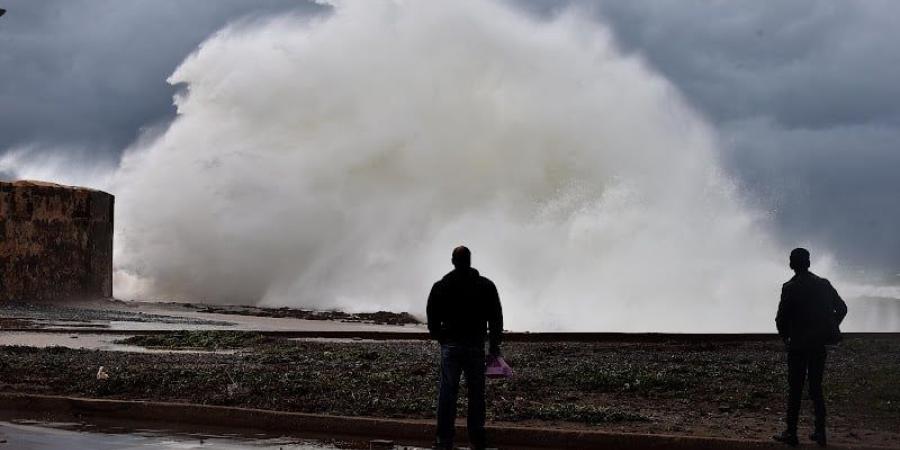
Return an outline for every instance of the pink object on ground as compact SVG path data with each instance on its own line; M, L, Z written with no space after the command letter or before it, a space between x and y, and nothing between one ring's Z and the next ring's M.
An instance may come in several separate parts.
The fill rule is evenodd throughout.
M486 364L485 375L489 378L511 378L513 374L513 370L506 362L502 356L496 356L488 355L486 358Z

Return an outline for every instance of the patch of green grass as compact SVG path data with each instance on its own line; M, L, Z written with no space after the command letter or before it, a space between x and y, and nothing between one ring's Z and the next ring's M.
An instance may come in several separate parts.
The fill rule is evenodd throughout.
M877 398L876 408L886 412L900 413L900 368L896 367L881 367L873 370L869 374L869 384L871 390L878 393Z
M633 369L619 370L607 368L595 368L577 373L574 381L579 388L590 391L603 392L629 391L643 393L658 391L675 391L683 389L688 381L678 374L664 370L651 370Z
M589 405L565 403L548 403L539 405L534 405L524 409L515 414L515 419L527 419L550 420L579 422L589 424L613 423L622 422L650 422L650 418L641 414L616 408Z
M207 350L244 348L258 346L269 342L273 339L254 332L213 330L192 330L188 331L179 331L165 334L153 335L143 335L133 336L115 341L116 343L121 344L140 346L148 348L183 349L202 349Z

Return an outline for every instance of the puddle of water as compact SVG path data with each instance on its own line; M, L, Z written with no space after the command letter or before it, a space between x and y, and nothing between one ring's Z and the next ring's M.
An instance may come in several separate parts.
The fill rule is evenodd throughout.
M382 331L419 332L424 331L424 326L418 325L401 326L300 319L249 316L195 311L172 305L158 304L141 304L127 305L115 303L104 303L100 305L14 304L0 305L0 346L63 347L76 349L152 353L234 353L235 349L218 351L151 349L130 345L122 345L114 342L128 336L113 334L103 334L103 330L133 332L139 334L144 331L163 330L229 330L252 331ZM69 333L41 331L65 328ZM4 331L5 328L25 329L20 331ZM95 309L104 305L107 309Z
M56 346L77 349L147 353L184 353L197 354L201 353L220 354L236 354L236 349L209 350L181 349L156 349L137 346L119 344L115 342L130 336L124 335L78 334L27 332L0 332L0 346L24 346L44 348Z
M424 325L410 325L402 326L326 320L310 320L286 317L264 317L247 315L204 312L170 304L105 302L97 302L90 304L70 304L18 303L0 304L0 331L5 328L26 328L31 329L64 328L128 330L142 331L147 330L248 330L264 331L295 330L320 331L383 331L420 332L425 330Z
M309 439L302 439L291 437L275 437L262 435L252 436L244 436L225 434L214 435L195 433L176 433L167 431L143 429L128 429L120 427L108 427L100 428L86 423L54 422L21 421L0 421L0 449L5 448L21 450L59 450L82 449L105 450L167 449L176 450L212 449L229 450L247 449L258 450L333 450L362 449L369 448L362 442L337 442L333 444ZM394 450L422 450L418 447L395 446Z
M65 319L55 320L51 320L43 318L34 318L10 317L8 318L0 318L0 329L42 329L65 328L96 329L106 328L107 324L97 321L63 320Z
M0 435L6 442L0 444L0 448L6 448L24 450L53 450L92 449L96 450L167 449L175 450L208 449L234 450L241 449L268 450L310 450L339 449L340 447L313 441L290 438L265 438L257 439L231 436L177 435L147 430L135 430L127 432L117 433L106 430L99 432L77 424L31 423L22 423L0 422Z
M116 330L132 330L136 331L155 330L233 330L237 328L232 325L222 325L195 323L184 323L174 324L170 323L149 321L145 322L125 321L109 321L109 329Z

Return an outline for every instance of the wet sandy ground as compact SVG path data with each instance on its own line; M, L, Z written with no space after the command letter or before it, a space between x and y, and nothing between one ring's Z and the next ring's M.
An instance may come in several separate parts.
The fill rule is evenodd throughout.
M91 302L43 303L12 303L0 304L0 329L81 328L123 330L185 330L218 329L268 331L308 330L313 331L404 331L415 332L425 330L423 325L409 325L403 326L328 320L309 320L285 317L264 317L249 315L211 313L177 304L113 301L100 300Z
M173 352L173 350L149 350L142 347L115 344L116 341L129 336L121 331L134 331L138 334L150 330L232 330L255 331L286 331L421 332L425 330L422 325L407 325L403 326L327 320L312 320L278 317L263 317L232 314L208 313L174 304L163 304L111 301L95 301L64 304L0 304L0 345L14 345L38 347L57 346L76 349L137 352ZM60 329L72 330L72 333L46 332ZM102 330L115 330L118 334L102 334ZM78 333L77 330L91 330L91 333ZM192 349L184 352L197 352Z
M0 332L0 345L9 346L50 347L55 346L76 349L149 353L199 353L232 354L235 350L212 350L206 351L202 350L150 349L140 346L119 344L115 342L130 336L128 335L80 334L52 333L30 332Z
M144 353L186 353L233 354L238 351L234 349L218 349L214 350L149 348L141 346L120 344L116 342L135 335L123 334L80 334L54 333L35 331L26 331L4 332L0 329L0 346L21 346L45 348L55 346L76 349ZM375 341L355 338L293 338L289 341L304 342L360 343Z

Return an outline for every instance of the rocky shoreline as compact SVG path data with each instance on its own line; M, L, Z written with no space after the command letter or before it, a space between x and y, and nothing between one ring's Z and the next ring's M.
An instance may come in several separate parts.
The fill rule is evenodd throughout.
M408 312L396 312L386 311L351 313L338 310L319 310L301 309L286 307L265 307L249 305L221 305L182 303L183 308L194 309L200 312L218 314L224 314L279 318L289 318L305 320L324 320L354 323L371 323L381 325L396 325L421 324L422 322Z

